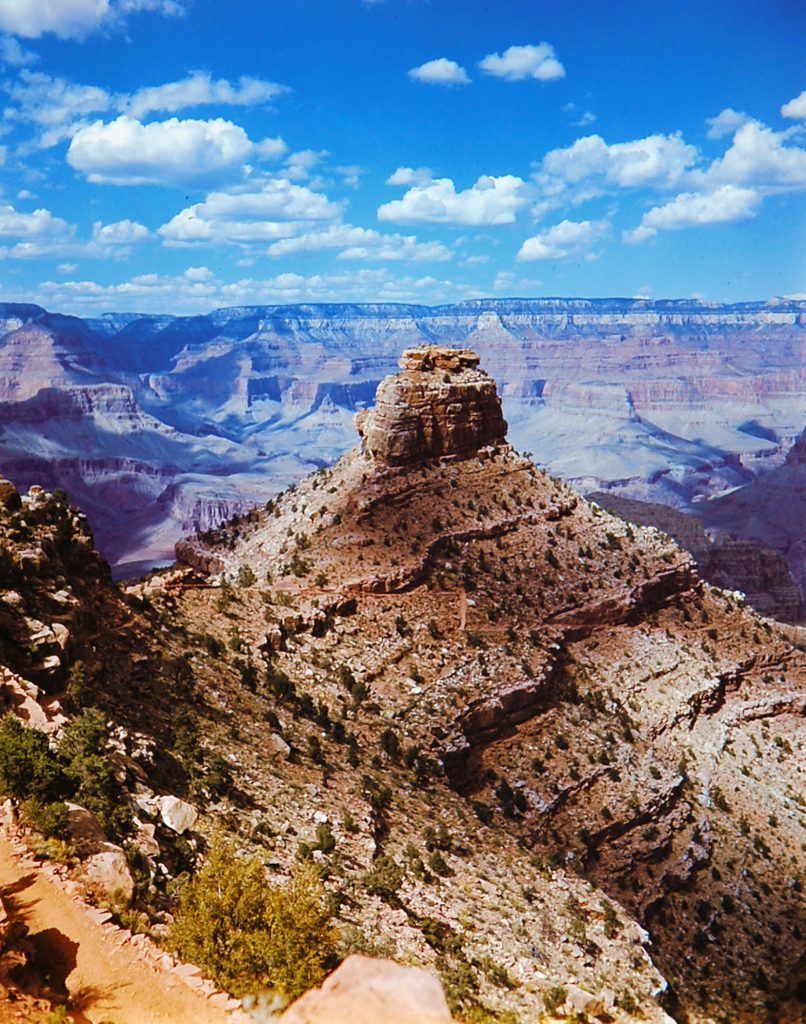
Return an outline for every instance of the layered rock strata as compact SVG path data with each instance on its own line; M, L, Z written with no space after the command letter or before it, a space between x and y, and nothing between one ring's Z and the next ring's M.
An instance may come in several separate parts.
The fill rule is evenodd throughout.
M377 463L392 467L403 466L434 457L463 457L504 441L507 430L494 380L479 368L479 356L467 349L454 349L438 346L405 350L399 361L402 373L385 378L378 387L375 409L357 414L356 423L365 449L371 453Z

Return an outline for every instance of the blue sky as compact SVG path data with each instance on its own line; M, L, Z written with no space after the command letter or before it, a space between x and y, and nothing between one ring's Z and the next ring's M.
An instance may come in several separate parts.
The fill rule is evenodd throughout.
M0 220L0 296L83 315L115 310L191 313L226 305L311 301L416 301L430 304L483 296L668 296L730 301L806 294L806 5L795 0L681 0L677 3L505 0L0 0L1 171Z

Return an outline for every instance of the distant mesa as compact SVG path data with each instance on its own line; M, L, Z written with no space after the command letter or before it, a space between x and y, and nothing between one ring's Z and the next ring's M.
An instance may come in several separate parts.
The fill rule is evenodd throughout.
M470 456L482 449L505 442L507 429L494 379L479 368L480 357L471 350L434 346L404 350L399 362L402 372L385 378L378 387L375 408L360 412L356 417L356 426L362 438L363 446L380 466L401 467L433 458L462 458Z

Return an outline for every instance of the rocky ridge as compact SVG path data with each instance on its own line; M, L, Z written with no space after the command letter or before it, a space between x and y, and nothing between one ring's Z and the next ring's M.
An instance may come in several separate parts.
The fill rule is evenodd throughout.
M60 495L1 487L3 654L21 680L49 654L29 649L33 619L57 634L54 593L76 599L67 652L51 684L56 693L28 692L28 708L45 714L55 698L70 719L98 708L108 720L102 755L116 770L135 829L138 926L163 935L174 877L197 866L214 827L224 827L262 857L270 876L285 878L297 860L316 864L337 908L341 955L370 952L416 964L439 976L456 1019L477 1022L566 1018L698 1024L742 1014L743 1024L796 1021L802 1012L802 806L806 685L803 631L767 622L733 595L702 584L692 558L661 532L611 516L517 453L493 427L452 433L457 447L446 452L441 429L393 451L420 455L395 466L367 445L217 531L189 540L181 551L192 563L123 589L112 585L80 519ZM453 374L419 353L413 371L434 406L423 422L473 420L479 390L454 388Z

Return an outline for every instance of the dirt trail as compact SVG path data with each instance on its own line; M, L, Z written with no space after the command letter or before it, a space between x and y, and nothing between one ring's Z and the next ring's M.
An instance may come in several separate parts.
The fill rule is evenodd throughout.
M51 986L71 996L71 1015L78 1024L219 1024L234 1024L236 1017L211 1003L205 995L192 989L178 975L142 960L133 944L120 942L126 933L114 931L93 920L87 909L76 901L46 871L16 853L6 832L0 830L0 895L14 918L24 921L38 954L38 969L48 974ZM11 1006L0 1006L0 1022L14 1019Z

